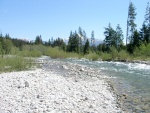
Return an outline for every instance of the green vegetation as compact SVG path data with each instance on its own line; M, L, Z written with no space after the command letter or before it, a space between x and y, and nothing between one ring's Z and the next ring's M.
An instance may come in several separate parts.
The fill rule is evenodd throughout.
M133 3L131 2L130 1L128 12L127 24L126 45L122 42L124 38L122 30L119 24L117 25L115 29L112 27L110 23L109 23L108 27L105 27L104 32L105 40L104 38L103 42L98 45L96 45L94 34L94 33L93 29L91 33L91 38L86 37L86 32L80 27L79 26L78 32L72 32L71 30L70 34L69 39L67 43L62 39L58 38L54 40L53 37L47 41L43 41L41 35L36 36L35 41L31 41L31 42L24 40L17 39L11 38L7 33L4 37L1 33L0 36L0 71L4 71L21 70L25 69L30 66L31 61L26 59L29 57L39 57L43 55L46 55L51 57L52 58L68 58L72 57L77 58L84 58L82 57L92 60L116 60L122 61L131 60L150 60L150 8L149 3L147 4L145 17L143 23L140 30L139 31L136 29L136 25L135 21L136 17L136 9ZM10 56L10 55L14 57L7 57L5 56Z
M0 61L0 72L13 71L14 70L18 71L27 69L31 67L31 60L30 59L26 59L22 57L14 56L6 56L2 58L1 56Z

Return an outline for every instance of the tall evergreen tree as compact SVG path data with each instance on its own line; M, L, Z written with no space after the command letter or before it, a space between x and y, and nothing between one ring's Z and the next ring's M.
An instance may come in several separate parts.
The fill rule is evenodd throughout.
M144 23L143 28L143 29L144 33L143 31L144 35L144 41L146 41L146 43L150 43L150 10L149 1L147 4L146 10L145 19L143 25Z
M82 28L80 26L78 30L79 36L79 54L82 50L82 39L83 35Z
M84 43L86 41L87 35L86 37L86 33L83 29L83 35Z
M145 16L144 24L146 25L150 25L150 8L149 3L148 1L146 9Z
M75 30L75 33L71 33L73 32L71 31L69 38L67 49L68 52L74 52L79 53L79 36L76 32Z
M109 48L113 46L118 50L120 50L123 45L123 33L121 28L119 24L117 26L115 31L113 28L112 29L110 22L107 28L105 28L104 36L105 34L104 44L106 48L106 51L109 51L111 49Z
M123 33L121 28L119 24L118 24L116 28L116 38L115 36L116 44L115 43L116 47L118 50L122 48L121 47L123 44Z
M94 31L92 31L91 36L91 45L94 45L95 40L94 35Z
M139 33L136 29L134 32L133 39L133 45L134 49L135 47L139 47L141 42L139 35Z
M136 31L136 26L135 22L136 16L137 15L135 11L136 9L133 3L131 1L129 5L128 12L127 25L127 29L126 42L126 46L128 42L131 43L133 42L133 37L135 29Z
M87 38L84 48L84 54L89 54L90 47L89 42L89 40Z
M42 44L42 42L43 44L41 35L37 36L36 35L35 44Z
M114 29L112 28L110 22L107 28L105 28L104 34L105 36L104 43L106 46L106 51L109 51L110 47L114 45L115 45L116 40L115 42L115 34L116 36L115 32L116 33Z

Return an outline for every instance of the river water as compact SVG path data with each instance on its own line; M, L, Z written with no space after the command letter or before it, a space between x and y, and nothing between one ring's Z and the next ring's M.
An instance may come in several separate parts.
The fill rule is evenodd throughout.
M145 64L133 63L114 62L100 61L91 61L84 59L78 60L80 59L57 59L57 61L69 62L86 66L93 68L96 68L100 70L102 75L111 76L111 82L114 87L114 89L118 96L119 101L121 101L121 104L122 108L126 110L130 113L150 113L150 65Z

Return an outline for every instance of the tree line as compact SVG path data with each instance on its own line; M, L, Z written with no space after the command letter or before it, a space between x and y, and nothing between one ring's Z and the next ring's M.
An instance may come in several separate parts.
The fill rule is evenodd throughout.
M53 37L47 41L43 41L41 35L36 36L35 41L31 42L19 39L10 38L9 33L4 36L0 33L0 54L4 55L6 54L10 54L11 52L11 48L13 47L17 47L21 52L23 44L24 45L41 45L54 47L58 46L61 50L68 52L72 52L85 55L93 52L98 54L105 53L110 53L114 50L118 52L123 50L127 52L132 55L140 55L145 54L148 56L150 56L150 8L149 1L147 4L146 8L145 15L143 15L143 24L140 29L139 32L136 28L137 25L136 25L135 21L137 13L136 12L136 8L132 2L131 1L128 8L127 23L126 38L126 42L124 45L123 41L124 39L123 32L120 25L118 24L115 29L111 26L111 23L109 23L104 32L105 40L104 38L103 42L98 45L95 44L95 42L94 31L91 32L91 36L89 39L86 35L86 32L80 27L79 26L78 31L71 31L70 34L69 39L67 43L62 39L58 38L54 40Z

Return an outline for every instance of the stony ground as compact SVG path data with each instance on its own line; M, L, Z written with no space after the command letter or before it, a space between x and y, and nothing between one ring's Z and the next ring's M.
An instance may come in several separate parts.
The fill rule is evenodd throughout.
M42 69L37 69L29 71L13 72L0 74L0 113L122 113L121 109L117 103L116 96L112 90L111 85L106 81L108 78L100 73L100 71L93 69L73 64L67 63L63 63L54 61L51 61L43 63Z

